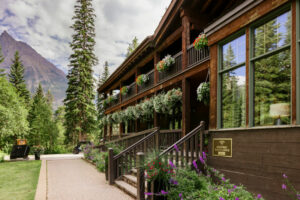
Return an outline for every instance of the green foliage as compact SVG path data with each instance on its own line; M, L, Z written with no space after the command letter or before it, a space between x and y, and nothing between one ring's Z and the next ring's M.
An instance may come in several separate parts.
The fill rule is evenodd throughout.
M0 149L2 149L6 146L13 143L16 138L22 138L27 136L29 128L29 125L27 119L28 112L24 103L24 100L18 96L16 90L4 77L0 77ZM7 153L7 148L6 151Z
M54 147L57 141L58 131L58 129L54 120L51 105L48 104L47 100L44 96L43 91L41 84L40 83L35 94L33 98L33 102L29 112L29 118L28 116L30 127L29 143L32 145L40 145L45 148L45 151L51 151Z
M65 105L66 117L65 123L66 129L65 136L66 134L66 141L75 144L80 140L84 140L88 135L93 134L97 127L96 112L94 102L94 89L93 68L97 63L97 59L94 53L95 41L94 39L95 35L95 29L94 25L95 17L92 0L77 0L75 7L75 14L73 18L74 24L70 27L74 30L73 39L70 45L73 52L69 58L70 64L69 63L70 69L67 76L68 80L68 87L66 93L66 98L64 101Z
M0 64L4 61L4 57L3 57L1 45L0 46ZM5 75L4 71L6 71L4 69L0 69L0 77L4 77Z
M13 64L11 66L9 75L9 80L16 89L17 92L20 97L24 98L25 102L29 107L30 103L30 92L27 90L24 77L24 67L20 59L20 57L18 51L16 51L14 58L14 60L12 60Z
M208 44L208 37L207 39L206 34L199 34L199 35L195 40L193 43L193 45L196 50L199 50L207 46Z
M129 57L131 54L139 45L137 37L133 37L135 38L133 39L131 45L130 43L127 49L126 57Z
M157 71L162 72L167 71L174 63L175 65L175 60L172 56L171 58L171 55L166 55L168 56L165 56L163 60L159 61L156 66Z
M206 105L210 104L209 103L210 95L210 84L207 82L203 82L205 83L202 83L198 86L197 91L197 100L204 103Z
M3 162L4 162L4 157L6 154L4 152L0 151L0 163Z

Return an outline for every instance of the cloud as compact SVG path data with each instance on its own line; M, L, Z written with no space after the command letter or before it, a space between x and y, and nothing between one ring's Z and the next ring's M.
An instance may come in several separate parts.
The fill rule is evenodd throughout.
M0 33L6 29L15 39L24 41L34 48L39 53L67 73L68 67L68 57L72 52L69 46L69 42L71 42L73 30L70 28L74 11L75 0L7 0L0 0ZM95 22L96 32L96 43L95 52L99 60L99 64L94 69L96 75L100 74L105 61L109 61L111 74L123 61L128 45L136 35L140 43L147 35L152 35L171 0L140 0L136 1L130 0L94 0L93 3L97 17Z

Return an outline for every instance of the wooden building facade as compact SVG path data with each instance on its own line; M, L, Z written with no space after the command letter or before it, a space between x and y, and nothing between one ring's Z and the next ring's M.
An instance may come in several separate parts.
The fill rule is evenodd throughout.
M97 91L106 97L114 96L117 100L109 104L105 111L106 115L125 109L159 93L174 88L182 88L182 108L179 116L170 116L154 113L153 120L146 122L138 119L127 124L121 123L118 127L118 133L114 135L112 125L105 126L104 131L106 140L151 128L156 127L163 129L182 129L181 136L185 135L202 121L206 122L209 133L208 151L209 155L208 161L210 165L217 168L230 178L233 183L241 183L254 193L261 193L266 199L279 200L287 199L286 193L281 189L283 173L287 174L294 185L300 191L300 33L300 0L232 0L228 1L214 0L173 0L152 36L146 38L138 47L119 67ZM232 153L230 157L218 156L213 156L213 141L219 138L227 138L232 140ZM206 105L197 101L197 95L196 91L199 84L207 81L210 83L210 104ZM158 72L155 65L168 54L174 58L175 63L170 70L163 72ZM200 33L205 33L208 39L208 46L197 51L193 46L193 42ZM145 85L138 86L135 81L139 74L147 74L149 79ZM125 96L113 91L119 91L124 86L128 86L129 90Z

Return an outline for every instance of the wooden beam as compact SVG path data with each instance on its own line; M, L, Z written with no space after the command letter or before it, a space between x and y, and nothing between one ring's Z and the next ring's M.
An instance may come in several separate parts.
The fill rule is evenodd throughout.
M209 7L212 2L212 0L206 0L204 4L201 8L200 13L204 13L208 7Z
M190 115L191 108L190 105L190 82L188 79L184 78L182 81L182 123L183 127L182 128L182 132L183 136L184 136L189 133L190 129L190 122L191 124Z
M167 37L156 49L156 51L161 51L165 48L169 46L173 43L180 38L182 33L183 28L182 26L179 28ZM158 43L154 44L157 45L158 45Z
M187 56L187 47L189 46L190 42L190 23L187 16L183 16L182 19L182 24L183 28L182 33L182 69L185 69L187 66L187 61L188 63Z

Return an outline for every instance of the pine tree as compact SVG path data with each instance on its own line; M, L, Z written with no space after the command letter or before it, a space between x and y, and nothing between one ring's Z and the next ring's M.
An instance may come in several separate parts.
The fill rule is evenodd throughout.
M108 66L109 67L107 60L106 62L105 60L105 63L103 67L103 71L101 76L99 76L98 88L105 83L105 81L109 78L110 74Z
M58 134L58 129L54 120L53 115L52 108L51 108L47 98L44 95L42 87L40 83L33 98L33 102L30 109L28 119L30 127L30 135L29 140L30 144L35 145L41 145L47 150L45 151L51 152L53 149L57 140Z
M18 51L16 51L14 58L14 60L12 60L13 64L11 66L9 75L9 80L13 85L16 88L18 95L24 99L28 107L30 103L30 92L27 90L24 77L24 67L20 59L20 57Z
M46 100L48 104L52 109L53 106L53 102L54 98L50 90L48 90L46 96Z
M126 57L129 57L131 54L138 46L139 45L137 37L133 37L135 38L133 39L131 45L130 43L127 49Z
M94 23L95 19L94 10L92 4L92 0L77 0L75 7L75 16L73 17L74 23L71 27L74 31L72 43L70 45L73 52L69 58L70 64L69 63L70 69L67 77L68 79L68 88L66 92L66 98L64 101L66 109L66 139L74 143L85 139L87 135L92 133L96 128L96 112L94 102L95 97L94 96L93 85L94 87L93 71L92 67L97 64L97 59L94 53L95 39L94 41L95 33Z
M4 61L4 57L2 53L2 49L0 44L0 64ZM0 77L4 77L5 75L4 71L6 71L4 69L0 69Z

